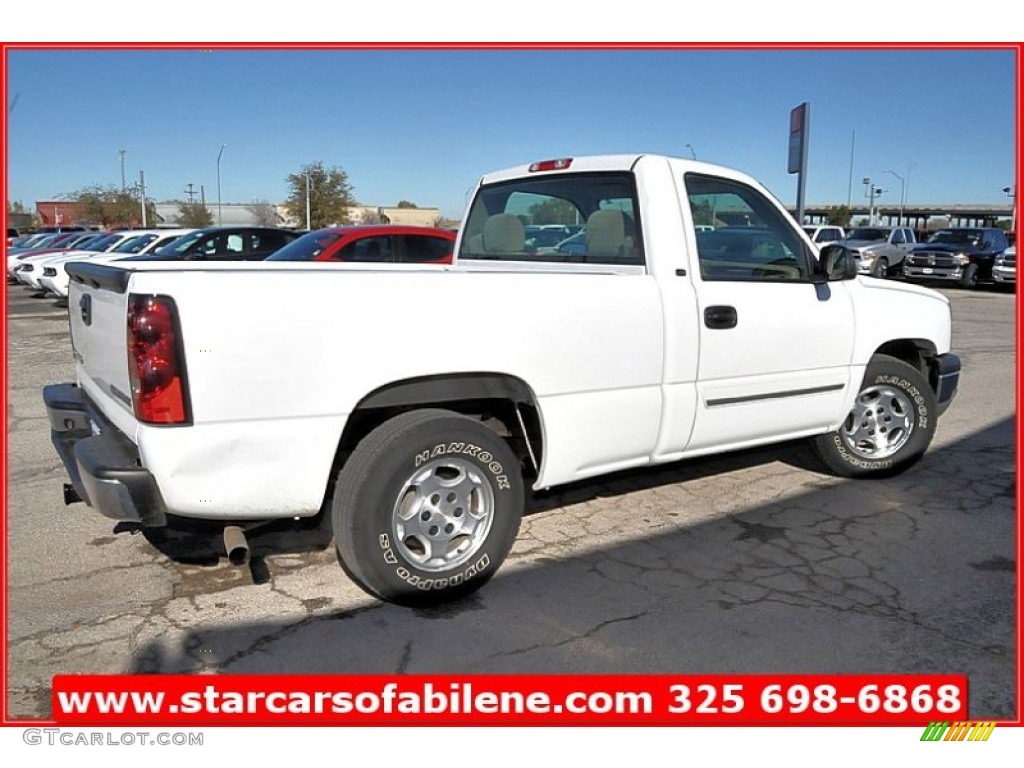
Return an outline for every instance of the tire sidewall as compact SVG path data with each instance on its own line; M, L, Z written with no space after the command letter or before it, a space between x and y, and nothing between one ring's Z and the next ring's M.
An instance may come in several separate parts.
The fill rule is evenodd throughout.
M518 532L523 507L524 489L518 461L505 441L485 427L456 416L436 419L412 429L399 444L383 455L358 489L355 498L354 518L342 526L351 539L338 549L344 557L354 557L354 568L380 597L404 604L442 602L475 590L491 577L504 560ZM425 571L407 559L394 539L393 510L400 491L415 473L430 462L446 457L455 458L475 467L488 484L493 498L492 522L485 539L470 559L446 571Z
M971 289L976 287L979 281L978 274L978 266L972 263L967 265L961 281L962 286L965 288Z
M938 412L934 395L921 374L906 364L871 363L867 368L864 380L858 394L871 387L886 386L897 389L907 396L912 405L914 418L912 432L906 443L893 455L882 459L871 459L858 455L847 446L840 429L825 436L827 450L844 466L844 474L855 475L886 475L896 473L922 455L929 445L934 434Z
M877 257L872 269L872 275L877 278L885 278L888 273L888 259L883 256L881 257Z

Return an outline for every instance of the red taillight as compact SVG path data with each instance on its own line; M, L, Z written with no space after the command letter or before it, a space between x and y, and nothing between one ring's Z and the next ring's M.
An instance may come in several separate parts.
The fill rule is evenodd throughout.
M560 158L532 163L529 167L529 172L534 172L558 170L563 170L569 168L572 162L573 158Z
M181 424L190 422L185 373L176 310L173 300L168 297L131 295L129 299L127 337L129 371L135 415L140 421L157 424Z

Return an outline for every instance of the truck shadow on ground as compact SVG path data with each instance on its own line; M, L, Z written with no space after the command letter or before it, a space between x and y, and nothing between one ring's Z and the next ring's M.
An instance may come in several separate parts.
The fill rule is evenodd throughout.
M814 472L821 471L821 466L805 443L799 441L710 457L698 458L654 470L647 468L628 470L604 476L599 482L585 481L560 486L556 492L528 493L524 517L595 499L613 497L778 462ZM254 584L266 581L264 561L266 557L324 550L332 546L329 507L315 517L296 521L289 520L275 521L248 532ZM225 552L220 525L203 526L195 521L172 523L167 529L150 529L122 523L114 528L115 533L140 532L150 544L168 558L181 564L217 568L223 564Z
M751 451L648 470L624 472L594 483L581 483L531 501L524 546L482 591L462 601L427 610L406 609L365 598L314 598L271 616L262 602L278 587L268 582L242 601L252 603L246 619L212 622L163 636L136 650L132 673L181 672L329 674L477 673L960 673L969 675L971 717L1014 716L1015 601L1015 421L1009 419L957 442L931 451L916 467L898 477L866 483L795 472L794 492L693 521L663 512L656 527L645 527L643 507L671 488L685 496L687 485L720 481L726 495L745 481L749 469L793 458L792 446ZM639 493L632 517L615 508L620 495ZM326 566L333 557L323 553L310 567ZM572 504L571 515L557 509Z

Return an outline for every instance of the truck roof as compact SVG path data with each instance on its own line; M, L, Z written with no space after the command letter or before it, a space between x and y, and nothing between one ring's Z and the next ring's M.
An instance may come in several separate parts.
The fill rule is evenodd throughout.
M532 173L558 172L615 171L630 171L643 158L671 160L687 166L687 170L753 181L751 177L730 168L673 156L645 153L634 153L564 157L560 158L541 158L533 162L487 173L480 180L480 184L489 184L515 178L521 178ZM538 165L551 166L557 163L565 163L556 167L537 168Z

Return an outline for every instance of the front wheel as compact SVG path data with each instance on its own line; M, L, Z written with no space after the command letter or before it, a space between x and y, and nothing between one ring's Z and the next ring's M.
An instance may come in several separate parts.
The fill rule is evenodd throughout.
M507 443L496 433L473 419L448 411L432 409L400 414L378 427L359 443L338 476L331 516L340 563L350 577L367 592L390 602L421 607L465 596L481 587L504 561L518 532L524 504L524 486L518 460Z
M977 287L979 281L978 274L978 266L975 264L967 264L961 278L961 286L968 289L973 289Z
M938 411L935 396L925 377L917 369L898 359L877 354L867 366L865 377L852 410L838 430L815 438L812 443L816 453L826 466L837 475L856 478L889 476L903 471L919 460L929 446L935 431Z
M873 265L871 272L872 276L878 278L885 278L888 274L888 259L885 257L877 257Z

